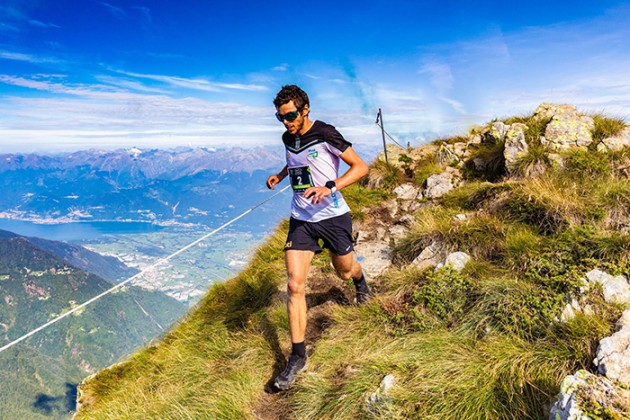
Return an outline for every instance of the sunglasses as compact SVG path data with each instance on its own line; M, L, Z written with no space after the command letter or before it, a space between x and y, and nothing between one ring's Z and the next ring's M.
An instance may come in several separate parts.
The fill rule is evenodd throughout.
M291 122L297 119L299 115L299 110L294 110L296 111L292 111L285 114L281 114L277 113L275 115L279 122L283 122L285 120L289 122Z

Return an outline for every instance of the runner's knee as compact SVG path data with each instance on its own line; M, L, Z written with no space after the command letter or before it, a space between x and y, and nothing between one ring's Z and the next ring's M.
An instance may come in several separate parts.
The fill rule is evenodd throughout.
M293 278L289 277L287 284L287 287L290 295L297 295L304 294L305 292L304 282L303 281L299 281Z
M352 269L336 268L336 272L339 277L345 281L350 280L352 276Z

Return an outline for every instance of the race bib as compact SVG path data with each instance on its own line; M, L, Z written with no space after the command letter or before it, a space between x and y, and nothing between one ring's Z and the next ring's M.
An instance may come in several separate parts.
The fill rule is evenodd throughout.
M300 166L296 167L288 167L288 173L290 178L290 182L293 189L295 193L301 193L310 187L314 186L312 177L309 166Z

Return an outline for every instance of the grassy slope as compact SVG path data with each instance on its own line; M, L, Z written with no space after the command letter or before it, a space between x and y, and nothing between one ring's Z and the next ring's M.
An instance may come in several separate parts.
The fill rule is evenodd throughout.
M375 281L379 296L364 307L332 303L327 312L307 371L290 392L273 395L265 393L265 387L280 367L289 341L282 289L285 280L282 247L286 232L285 224L261 247L247 269L226 284L214 286L202 302L159 345L142 350L126 362L105 370L82 386L80 418L462 418L547 418L546 408L557 392L562 378L580 368L589 368L599 339L611 333L621 308L605 304L597 288L585 296L594 311L565 323L556 322L568 294L576 293L581 275L596 267L614 274L630 275L630 236L619 232L618 221L629 216L630 186L626 175L616 170L630 161L628 151L614 154L583 152L566 155L566 169L548 169L543 176L512 180L495 175L471 179L449 195L415 213L416 223L405 238L394 245L397 266ZM407 264L425 247L436 239L452 250L465 251L475 258L461 274L448 269L420 271ZM388 193L354 185L346 196L363 199L359 216L369 222L370 212ZM396 385L380 408L369 411L363 401L389 372L396 376ZM374 176L378 185L391 187L414 171L394 171L381 165ZM324 257L320 257L309 281L314 282L331 274ZM451 217L461 212L470 216L462 222Z

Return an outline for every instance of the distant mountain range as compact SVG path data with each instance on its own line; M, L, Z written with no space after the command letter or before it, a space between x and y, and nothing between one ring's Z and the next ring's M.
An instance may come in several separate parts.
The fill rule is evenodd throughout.
M226 219L271 195L264 185L268 175L282 169L284 156L281 148L260 148L251 149L234 148L225 150L197 149L155 150L142 151L138 149L111 151L90 150L56 156L7 154L0 155L0 187L2 191L0 202L0 218L6 218L47 223L100 220L137 221L160 223L215 223L217 218Z
M40 416L66 416L72 402L75 384L86 375L113 363L159 334L185 313L187 306L163 294L134 287L125 287L123 291L111 294L10 349L0 354L0 378L3 388L0 398L0 418L36 418ZM98 258L89 251L65 244L24 237L0 230L0 345L4 345L111 287L111 283L72 264L68 260L77 261L86 268L116 276L126 270L121 263L104 257Z
M284 162L283 147L268 147L246 148L237 147L226 149L194 148L179 148L170 150L158 149L143 150L135 148L110 151L96 150L87 150L64 154L52 155L28 154L0 154L0 172L30 169L51 170L69 170L73 168L82 168L97 173L108 172L120 187L135 186L138 181L150 179L175 180L187 176L191 176L206 170L224 172L252 172L256 170L280 170Z

